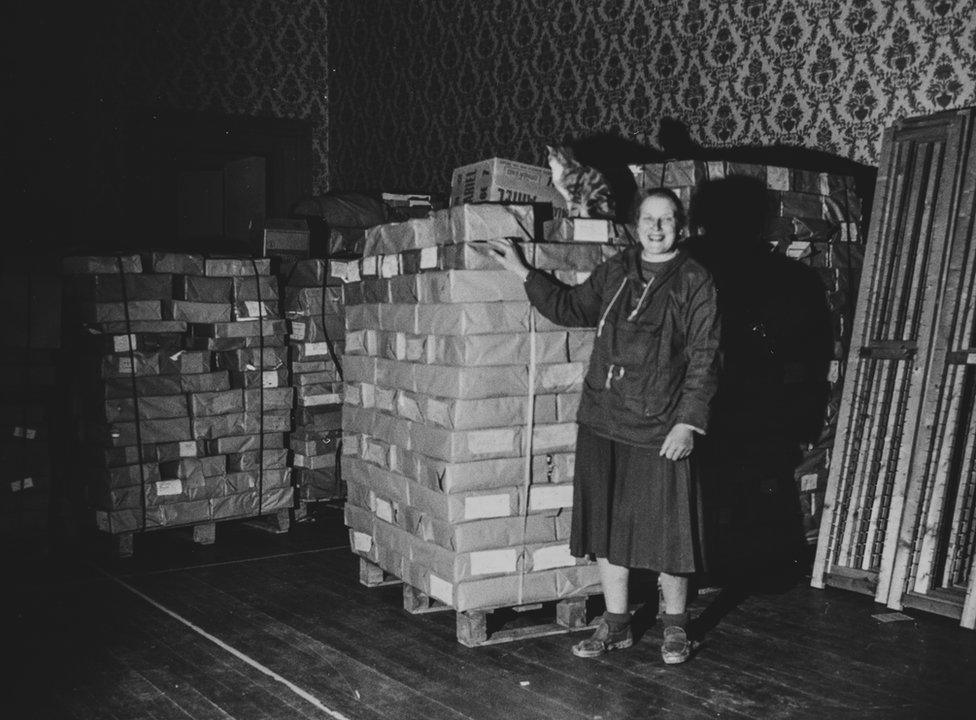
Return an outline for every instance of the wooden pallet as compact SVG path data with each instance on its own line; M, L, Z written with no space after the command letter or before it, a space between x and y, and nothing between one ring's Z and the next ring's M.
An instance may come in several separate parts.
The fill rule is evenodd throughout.
M469 647L498 644L525 639L561 634L588 629L586 605L587 597L573 597L547 603L538 603L532 605L457 612L457 638L459 643Z
M456 611L453 607L435 599L364 558L360 558L360 583L368 587L376 587L403 584L403 608L413 615L452 611L456 613L456 630L458 642L468 647L476 647L579 631L588 629L586 597L575 597L541 603L474 610Z
M296 507L290 510L292 523L299 523L308 521L311 517L311 509L317 507L331 503L335 506L337 503L341 502L341 498L332 497L328 498L322 498L307 500L298 500Z
M360 557L360 583L367 587L379 587L400 584L402 581L394 575L385 571L379 566L369 561L364 558Z
M175 534L182 535L197 545L211 545L216 541L216 524L238 520L243 520L242 526L273 534L280 534L288 532L290 528L290 509L281 509L265 515L233 517L199 523L180 525L156 526L129 532L125 532L112 535L112 556L118 559L130 558L134 553L135 536L147 532L170 530Z

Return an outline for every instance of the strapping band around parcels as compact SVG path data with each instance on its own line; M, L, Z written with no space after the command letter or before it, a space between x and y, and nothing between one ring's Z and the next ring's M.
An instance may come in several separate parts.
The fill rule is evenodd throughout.
M524 602L524 585L527 563L527 551L526 542L527 526L529 510L529 495L532 482L533 462L534 411L535 395L535 381L537 361L537 346L536 327L534 309L530 307L529 314L529 363L528 368L526 428L523 440L524 456L524 473L520 504L522 519L520 534L520 550L518 556L520 562L518 580L517 604L521 606Z
M141 421L136 374L136 367L135 352L124 269L122 255L116 255L116 262L119 274L128 350L130 377L132 389L135 434L140 481L140 499L142 518L142 530L146 531L147 523L146 483L141 428ZM107 513L109 518L109 532L111 533L112 513Z
M335 349L333 341L329 334L326 323L326 316L327 282L329 271L329 267L328 260L323 260L323 275L321 289L321 307L320 314L325 342L330 356L335 366L340 382L344 381L342 369L340 362Z
M258 475L259 500L257 513L259 517L263 512L264 453L264 364L265 356L264 327L265 309L260 286L260 278L255 258L250 258L255 281L257 301L259 328L259 357L257 365L258 372L259 404ZM242 393L245 404L245 419L246 415L247 382L245 380Z

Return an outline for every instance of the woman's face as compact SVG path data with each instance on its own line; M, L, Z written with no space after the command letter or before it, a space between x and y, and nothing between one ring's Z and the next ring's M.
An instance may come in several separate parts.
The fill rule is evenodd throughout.
M643 200L640 207L637 224L637 231L638 239L643 249L642 256L646 259L652 259L657 256L667 256L672 253L679 238L680 229L677 224L676 209L670 198L659 196L652 196Z

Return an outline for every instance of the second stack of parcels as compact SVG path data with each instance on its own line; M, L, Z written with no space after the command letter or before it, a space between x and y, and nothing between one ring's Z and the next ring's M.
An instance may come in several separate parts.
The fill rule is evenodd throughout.
M75 331L75 404L80 419L79 438L88 471L84 495L100 529L116 536L158 528L261 515L292 507L292 491L284 438L291 425L292 394L285 366L285 326L279 312L277 287L266 259L208 258L194 254L153 252L144 254L66 257L62 267L68 277L69 322Z

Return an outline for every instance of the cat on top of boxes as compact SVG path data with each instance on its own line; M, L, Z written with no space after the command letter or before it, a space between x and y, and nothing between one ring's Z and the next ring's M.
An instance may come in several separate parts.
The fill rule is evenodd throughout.
M567 145L547 146L548 162L552 172L553 185L566 200L569 217L614 219L615 207L610 187L605 177L599 170L582 164L576 159L573 149Z

